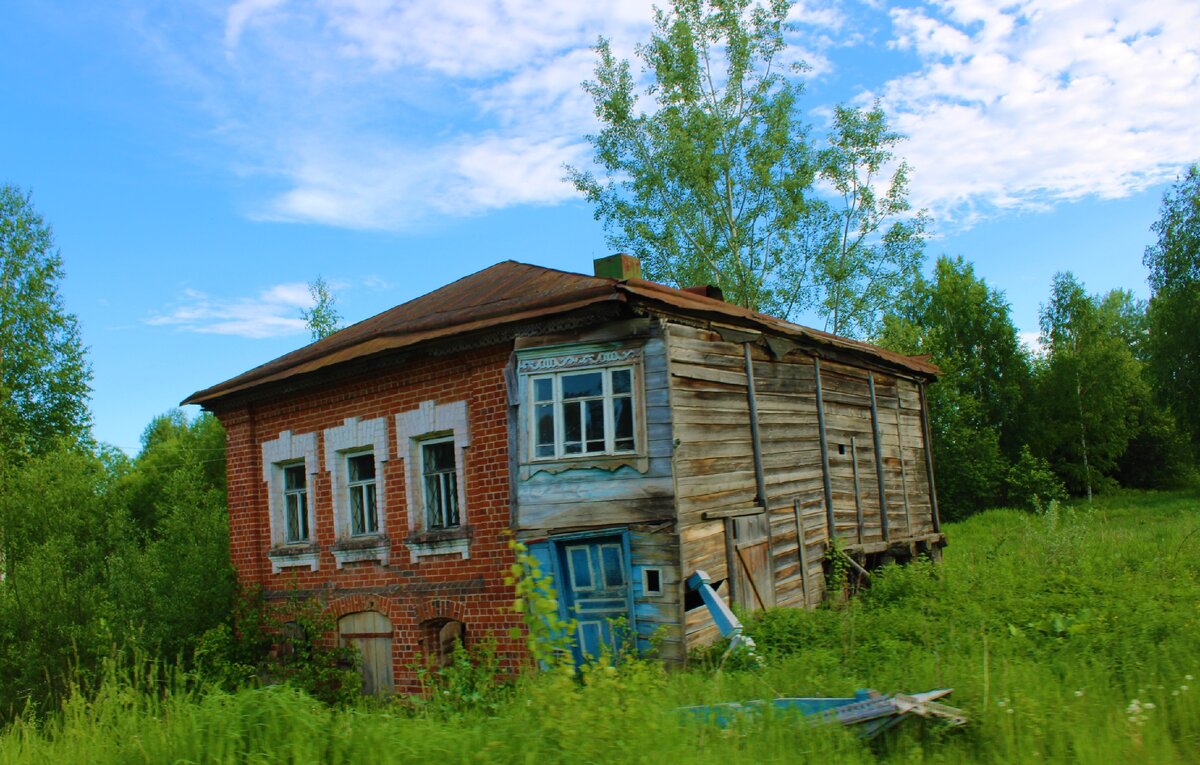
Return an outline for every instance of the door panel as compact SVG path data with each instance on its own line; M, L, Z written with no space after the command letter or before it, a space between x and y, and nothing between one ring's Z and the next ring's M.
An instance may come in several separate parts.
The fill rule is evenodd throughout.
M622 619L629 623L629 598L630 594L624 546L619 536L559 542L560 565L565 573L565 585L561 594L568 612L578 623L576 638L575 657L577 664L599 656L603 651L616 652L620 650L623 636L614 632L611 620Z
M372 611L365 611L347 615L338 620L339 637L343 645L351 645L358 649L361 656L360 668L363 680L363 694L380 695L393 693L394 689L392 659L392 624L385 615Z

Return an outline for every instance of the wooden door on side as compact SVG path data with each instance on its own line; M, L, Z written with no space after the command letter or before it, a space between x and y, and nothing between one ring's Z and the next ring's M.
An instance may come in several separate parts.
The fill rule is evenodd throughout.
M386 616L373 610L344 615L338 622L339 635L342 645L353 645L361 655L360 665L363 681L363 694L379 696L392 693L394 689L392 662L392 624Z
M734 552L737 575L736 591L740 607L753 611L775 606L774 590L769 556L765 515L744 517L735 519L735 533Z

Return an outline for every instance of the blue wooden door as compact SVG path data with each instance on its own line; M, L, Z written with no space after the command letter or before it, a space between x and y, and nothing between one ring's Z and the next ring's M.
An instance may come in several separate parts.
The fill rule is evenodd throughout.
M559 548L561 570L565 586L562 593L569 611L577 622L575 657L577 664L599 656L603 651L618 652L626 630L614 630L613 620L622 619L629 624L629 588L623 540L619 536L562 542Z

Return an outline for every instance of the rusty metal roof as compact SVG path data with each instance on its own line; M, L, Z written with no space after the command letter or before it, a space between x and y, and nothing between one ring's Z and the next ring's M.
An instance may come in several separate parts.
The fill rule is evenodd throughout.
M625 281L566 272L508 260L465 277L207 389L192 394L181 403L208 405L226 396L378 354L418 346L433 341L563 313L606 302L620 302L656 305L666 310L749 327L865 355L893 366L926 376L938 374L935 365L867 344L807 328L701 295L637 279Z

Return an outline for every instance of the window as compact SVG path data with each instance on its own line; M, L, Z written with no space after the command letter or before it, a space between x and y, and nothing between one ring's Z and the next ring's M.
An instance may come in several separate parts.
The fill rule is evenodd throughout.
M541 375L531 378L532 412L532 448L535 460L598 454L618 454L636 451L632 367L615 367L602 369Z
M391 546L387 533L386 479L390 455L386 418L362 419L350 417L340 425L324 430L325 466L330 475L335 540L330 549L338 568L344 568L346 564L375 561L388 566Z
M421 461L426 529L433 530L455 528L459 526L459 516L456 461L453 437L421 442Z
M424 556L457 555L464 559L470 558L471 514L465 474L471 440L467 403L463 401L440 403L425 400L416 409L397 414L395 418L398 453L405 455L405 487L409 532L404 541L415 564Z
M347 456L347 473L352 536L375 535L379 530L377 499L375 458L373 453L357 454Z
M305 468L303 464L284 466L285 542L289 544L307 543L309 538L307 492Z
M281 573L284 568L307 567L314 572L319 568L319 552L313 543L315 518L312 499L314 477L318 470L316 455L317 433L294 434L290 431L284 431L276 438L262 442L262 457L263 479L267 485L271 548L266 552L274 573Z

